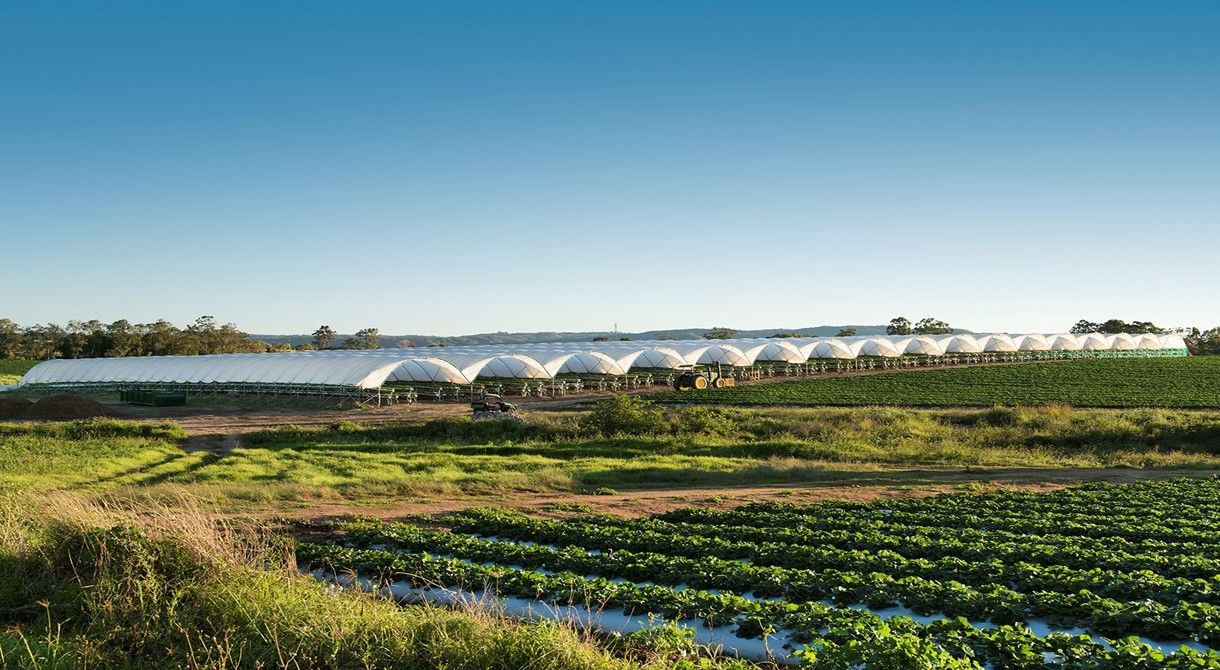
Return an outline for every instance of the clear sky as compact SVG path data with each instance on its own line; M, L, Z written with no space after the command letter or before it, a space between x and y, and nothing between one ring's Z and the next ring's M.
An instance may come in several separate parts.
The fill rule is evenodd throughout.
M493 331L625 331L717 325L744 329L878 323L931 316L975 331L1064 331L1081 318L1144 320L1167 326L1220 326L1220 2L937 2L497 1L414 2L6 0L0 7L0 241L0 316L24 325L82 320L189 323L204 314L252 333L308 333L324 323L343 333L374 326L384 334L454 335Z

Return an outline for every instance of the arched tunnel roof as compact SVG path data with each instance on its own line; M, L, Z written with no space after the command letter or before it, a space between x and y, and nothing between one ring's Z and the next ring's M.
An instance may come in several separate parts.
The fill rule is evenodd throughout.
M941 355L945 353L1010 352L1021 350L1086 350L1185 349L1185 342L1177 335L1030 334L1013 337L1003 333L982 335L832 337L828 338L744 338L725 340L691 340L584 342L360 350L58 360L44 361L28 371L18 384L117 383L248 383L320 385L374 389L390 381L466 384L486 378L550 379L560 374L600 374L621 375L640 368L670 369L692 364L746 366L762 360L801 363L810 359L848 359L860 356Z

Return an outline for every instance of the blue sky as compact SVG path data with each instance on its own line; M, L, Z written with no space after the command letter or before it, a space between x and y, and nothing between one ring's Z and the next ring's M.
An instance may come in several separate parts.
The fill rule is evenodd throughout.
M80 319L189 322L205 314L253 333L307 333L325 323L344 333L375 326L383 333L452 335L494 331L641 330L715 325L749 329L931 318L979 331L1063 331L1080 318L1146 320L1167 326L1220 326L1215 293L1220 284L1220 4L1205 2L408 2L10 2L0 5L0 225L4 271L0 316L24 325Z

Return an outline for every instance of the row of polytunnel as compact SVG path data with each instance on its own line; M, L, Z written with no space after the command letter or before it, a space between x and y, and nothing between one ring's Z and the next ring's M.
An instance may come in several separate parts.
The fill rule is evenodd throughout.
M636 341L499 345L363 350L328 350L308 352L55 360L42 362L27 372L18 385L178 383L182 384L240 383L338 386L371 389L392 382L439 382L466 385L487 378L550 379L563 374L623 375L637 369L672 369L687 365L750 366L762 360L798 364L814 359L851 359L862 357L934 356L1018 352L1044 352L1186 351L1185 341L1176 334L964 334L817 338L751 338L720 340Z

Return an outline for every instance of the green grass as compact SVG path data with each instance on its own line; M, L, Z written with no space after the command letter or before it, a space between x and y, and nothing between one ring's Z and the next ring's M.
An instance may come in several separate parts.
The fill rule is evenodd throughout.
M19 382L21 377L30 369L41 362L21 359L0 359L0 385L13 385Z
M923 407L983 407L1058 404L1100 408L1158 407L1173 408L1220 408L1220 356L1203 357L1136 359L1104 359L943 369L931 369L824 378L692 392L658 394L651 399L661 402L731 405L849 406L876 405Z
M104 420L90 420L61 423L0 423L0 480L21 488L45 489L61 487L103 489L118 485L145 482L197 465L202 455L188 455L181 450L178 442L187 436L179 427L170 425L154 426Z
M564 417L540 415L529 425L447 419L414 424L362 426L349 421L321 428L287 427L249 435L245 446L222 455L182 452L179 429L98 420L53 424L0 424L0 479L26 489L62 488L98 492L127 488L154 499L186 486L200 495L248 507L337 500L370 501L391 498L546 492L589 492L599 489L762 486L808 484L914 469L989 468L1220 468L1220 413L1166 410L1081 410L1060 406L1048 407L934 410L892 408L723 410L687 408L665 412L644 409L660 419L636 424L648 430L605 436Z
M17 495L0 491L0 612L6 612L6 624L0 631L0 668L349 668L598 670L667 669L746 670L752 666L727 659L706 658L704 665L683 665L683 657L698 657L694 645L659 654L642 640L635 643L598 638L558 623L524 624L498 618L494 603L455 611L427 605L401 605L356 591L333 588L297 572L291 543L256 525L219 522L192 499L179 499L173 507L146 508L119 499L99 507L64 495Z

